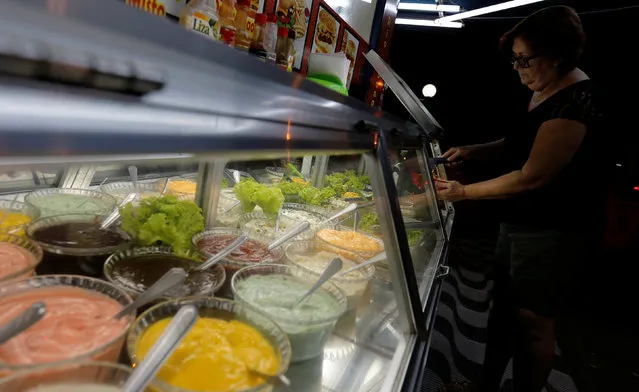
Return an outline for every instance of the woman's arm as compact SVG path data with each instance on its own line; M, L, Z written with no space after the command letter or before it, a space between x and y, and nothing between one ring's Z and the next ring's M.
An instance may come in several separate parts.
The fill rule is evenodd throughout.
M448 158L449 163L454 163L458 161L471 160L482 160L489 159L499 153L499 152L504 146L504 139L502 139L488 143L464 146L458 147L454 147L446 151L442 156Z
M494 179L464 186L457 183L437 183L438 195L445 200L479 199L502 198L532 190L545 185L570 163L585 136L586 130L585 125L577 121L564 119L554 119L543 123L538 132L529 157L522 169L512 172Z

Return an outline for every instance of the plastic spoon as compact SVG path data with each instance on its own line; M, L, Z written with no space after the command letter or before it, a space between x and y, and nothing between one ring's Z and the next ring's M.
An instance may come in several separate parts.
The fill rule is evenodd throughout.
M296 307L307 298L311 295L318 289L326 282L331 279L334 275L342 269L343 264L341 258L334 258L328 265L322 273L317 281L306 294L293 304L292 309Z
M351 203L346 207L324 221L320 223L320 226L326 224L335 219L338 218L343 215L353 211L359 206L355 203Z
M139 194L138 181L138 170L136 166L132 165L128 167L128 171L132 181L135 194Z
M164 275L137 297L135 301L127 306L114 316L114 318L119 319L130 313L134 312L140 307L154 300L159 298L167 291L178 285L183 283L186 278L187 274L182 268L173 268Z
M241 204L241 203L238 199L238 201L234 203L228 208L224 210L223 209L223 213L228 213L228 212Z
M270 251L274 249L305 231L310 228L310 222L302 222L285 233L270 244L269 243L268 250Z
M197 267L192 270L196 271L203 271L211 267L238 248L248 240L248 236L244 235L240 235L238 238L225 248L201 264Z
M187 334L195 324L199 318L197 309L192 305L186 305L179 309L169 324L142 361L136 368L122 388L122 392L136 392L143 391Z
M339 273L338 276L343 276L351 272L372 264L382 261L386 259L386 252L383 252L369 259L362 263L348 269Z
M0 327L0 345L14 337L27 329L43 318L46 312L46 307L44 303L40 302L36 302L19 315L11 320L6 324Z
M129 193L123 200L105 219L101 222L100 229L105 230L118 220L120 216L119 208L124 206L136 199L137 195L136 193Z

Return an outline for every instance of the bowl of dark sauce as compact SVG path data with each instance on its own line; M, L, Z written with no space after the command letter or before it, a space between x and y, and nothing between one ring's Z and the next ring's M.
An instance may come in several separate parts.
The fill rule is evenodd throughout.
M103 270L103 266L108 256L115 252L128 248L132 240L129 234L114 225L106 229L101 229L100 224L105 217L101 215L87 214L66 214L41 218L28 225L26 230L27 236L38 243L44 251L43 260L36 269L37 274L78 274L94 276L100 276Z

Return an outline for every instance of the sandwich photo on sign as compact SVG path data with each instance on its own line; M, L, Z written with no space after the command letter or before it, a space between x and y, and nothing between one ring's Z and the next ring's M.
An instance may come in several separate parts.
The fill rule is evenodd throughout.
M277 22L278 26L285 27L295 32L294 51L294 60L293 67L298 70L301 65L304 49L304 45L307 34L310 12L312 4L312 0L279 0L276 7Z
M359 39L354 36L347 28L344 31L342 43L341 50L346 56L350 63L346 87L349 88L352 80L357 58L357 56L359 45Z
M335 17L322 6L320 5L316 24L315 28L315 32L312 49L312 53L335 53L339 28L339 24Z

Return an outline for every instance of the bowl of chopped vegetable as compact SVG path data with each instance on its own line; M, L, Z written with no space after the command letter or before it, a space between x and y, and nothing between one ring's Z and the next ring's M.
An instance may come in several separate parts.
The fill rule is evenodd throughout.
M178 200L178 196L169 195L158 198L141 199L138 205L130 203L120 209L122 219L121 228L131 235L139 246L146 246L163 245L170 246L175 254L182 257L193 258L193 252L194 248L191 242L192 237L205 229L204 220L201 209L194 202L187 200Z

